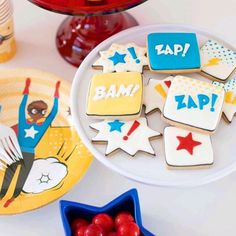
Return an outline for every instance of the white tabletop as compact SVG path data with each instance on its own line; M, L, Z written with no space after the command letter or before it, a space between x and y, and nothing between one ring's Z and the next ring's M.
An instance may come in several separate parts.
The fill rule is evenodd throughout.
M127 190L134 187L138 189L143 216L143 225L158 236L219 236L224 235L231 236L236 235L235 221L236 215L236 173L232 174L217 182L200 187L183 189L150 187L129 180L107 169L95 160L83 180L61 199L71 200L101 206ZM0 68L31 67L51 72L72 81L76 69L66 63L59 56L55 47L55 34L58 26L65 16L45 11L31 4L25 0L14 0L16 37L18 44L18 52L15 58L7 63L1 64ZM236 46L236 40L235 28L236 16L235 12L236 6L236 0L217 1L213 0L180 0L176 1L170 0L149 0L148 2L129 11L137 18L140 24L161 23L186 23L202 27L221 34ZM20 215L0 217L0 235L15 236L28 236L37 235L50 236L55 235L60 236L64 235L59 212L58 201L55 202L38 210Z

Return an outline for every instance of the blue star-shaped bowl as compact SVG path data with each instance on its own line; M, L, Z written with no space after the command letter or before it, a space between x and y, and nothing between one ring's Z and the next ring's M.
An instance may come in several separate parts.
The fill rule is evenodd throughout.
M133 189L127 192L126 192L106 205L102 207L97 207L69 201L63 201L65 200L60 201L61 216L66 236L72 236L71 225L72 221L77 218L83 218L89 221L91 221L94 216L100 213L107 213L113 217L115 217L119 212L124 211L128 211L134 216L135 220L139 227L141 232L141 236L155 236L145 229L142 225L140 206L139 201L138 194L136 189Z

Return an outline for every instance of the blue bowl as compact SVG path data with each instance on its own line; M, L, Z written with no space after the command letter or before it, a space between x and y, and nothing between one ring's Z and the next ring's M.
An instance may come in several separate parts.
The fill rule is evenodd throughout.
M136 224L139 226L140 230L142 236L155 236L143 227L142 222L140 207L138 195L136 188L131 190L126 192L115 199L106 205L102 207L97 207L69 201L62 200L60 203L61 216L64 228L65 234L67 236L72 236L71 223L77 218L83 218L89 221L91 221L94 216L100 213L106 213L113 217L122 211L128 211L134 216Z

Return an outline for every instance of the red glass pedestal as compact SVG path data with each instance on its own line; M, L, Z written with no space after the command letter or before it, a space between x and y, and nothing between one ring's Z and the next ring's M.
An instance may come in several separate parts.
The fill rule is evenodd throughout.
M71 15L71 17L66 18L59 28L56 37L56 44L59 52L64 59L71 64L78 67L86 56L94 47L107 38L120 31L138 25L137 21L129 14L122 12L145 2L148 0L74 0L28 0L33 3L47 10L63 14Z
M61 25L58 30L56 40L56 44L59 52L64 59L71 64L78 67L83 60L94 47L107 38L125 29L138 25L137 21L133 17L127 13L118 13L106 15L94 16L79 16L67 17Z

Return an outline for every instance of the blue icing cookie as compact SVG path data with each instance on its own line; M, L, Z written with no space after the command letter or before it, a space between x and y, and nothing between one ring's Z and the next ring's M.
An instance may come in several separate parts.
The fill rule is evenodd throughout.
M148 35L148 53L150 64L150 69L152 70L159 71L186 70L199 69L201 64L200 61L200 54L198 45L196 35L195 33L152 33Z

